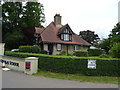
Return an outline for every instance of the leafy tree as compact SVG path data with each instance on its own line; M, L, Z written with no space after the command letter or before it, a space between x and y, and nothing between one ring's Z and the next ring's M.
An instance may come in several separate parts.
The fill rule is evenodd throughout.
M22 19L22 24L24 36L24 40L23 38L24 43L22 44L26 45L25 44L29 45L33 45L35 42L34 31L35 33L34 29L35 25L37 27L43 27L41 23L44 23L45 22L45 18L43 5L37 2L27 2L25 6L23 6L23 9L22 16L23 14Z
M81 37L88 42L93 45L93 44L98 42L100 39L98 35L94 33L96 32L88 30L86 31L80 31L79 36Z
M4 2L2 5L2 16L3 34L2 38L3 36L3 42L5 42L7 47L10 48L14 48L18 45L25 45L25 44L27 45L32 44L33 46L34 32L35 32L33 28L36 26L43 27L42 24L45 21L44 8L42 4L37 2L26 2L25 6L22 2ZM16 46L15 47L11 46L9 40L11 41L16 41L15 44ZM16 39L12 40L10 39L13 38L15 37L13 35L17 36L14 34L17 33L17 35L22 35L14 38ZM9 36L11 38L9 39L8 38ZM11 42L11 43L12 44L14 42ZM31 28L32 26L32 29L30 29ZM29 30L28 29L29 27ZM28 41L30 42L27 42Z
M116 25L112 30L110 35L109 36L110 40L111 38L111 44L112 42L111 46L113 43L119 43L120 41L120 23L117 23Z
M107 54L110 48L111 39L103 39L99 45L99 47L105 50L106 52Z
M21 29L20 24L20 14L22 11L22 3L20 2L5 2L2 6L2 16L3 20L2 20L3 34L3 42L5 38L6 37L4 37L7 32L17 31L15 30L17 29Z
M19 31L12 32L12 33L10 32L10 33L8 33L5 35L6 38L5 37L6 47L8 49L18 48L18 46L21 44L21 41L20 40L23 38L23 34L20 32ZM19 41L19 42L18 42Z
M109 35L109 38L105 39L100 43L100 47L103 49L104 49L108 52L113 46L115 43L119 43L120 41L120 23L117 23L115 27L114 25L114 27Z
M19 45L21 40L22 40L23 36L21 32L22 28L20 26L20 15L22 11L22 3L20 2L5 2L2 6L2 23L3 37L2 39L4 40L2 41L6 43L6 46L8 49L15 48Z
M36 27L43 26L40 24L45 22L45 18L43 5L37 2L27 2L25 6L23 6L23 9L22 16L23 14L22 18L23 22L22 20L22 25L25 27L38 26Z
M113 46L109 51L110 55L115 58L120 58L120 42L118 43L113 44Z

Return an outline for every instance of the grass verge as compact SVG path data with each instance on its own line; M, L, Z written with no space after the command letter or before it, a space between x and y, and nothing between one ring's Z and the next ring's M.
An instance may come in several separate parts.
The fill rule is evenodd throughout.
M47 71L40 71L37 73L32 75L38 76L42 76L50 78L62 79L67 80L73 80L82 82L86 82L101 83L105 83L114 84L118 84L118 77L114 77L102 76L86 76L78 74L69 74L59 73L55 73Z

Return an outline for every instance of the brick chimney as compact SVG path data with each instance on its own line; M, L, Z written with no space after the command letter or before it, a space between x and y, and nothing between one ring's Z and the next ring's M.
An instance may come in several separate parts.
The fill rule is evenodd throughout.
M61 17L60 14L56 14L54 17L54 22L57 28L58 26L58 28L62 27L61 21Z

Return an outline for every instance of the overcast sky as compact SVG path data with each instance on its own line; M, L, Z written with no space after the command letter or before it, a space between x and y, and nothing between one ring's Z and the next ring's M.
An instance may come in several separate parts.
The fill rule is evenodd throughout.
M99 35L100 38L107 38L110 33L110 32L114 27L118 21L118 3L120 0L40 0L38 1L44 5L46 21L46 23L45 25L47 25L53 21L54 19L54 15L57 13L61 15L62 17L62 24L64 25L68 23L73 31L77 34L79 34L80 31L88 30L95 31L95 33Z

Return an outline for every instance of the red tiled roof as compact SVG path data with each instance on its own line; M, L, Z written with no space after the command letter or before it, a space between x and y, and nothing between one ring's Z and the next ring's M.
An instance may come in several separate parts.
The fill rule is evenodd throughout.
M61 28L57 28L54 23L55 22L51 22L44 30L42 29L39 30L38 28L35 29L39 31L37 31L36 32L40 31L38 32L40 32L41 36L43 42L54 43L59 43L70 44L74 44L85 45L89 46L92 44L90 44L81 38L79 38L81 37L76 34L73 34L72 37L72 41L62 41L57 35L57 34ZM66 26L65 25L63 26L62 27L62 28Z
M37 33L43 33L41 32L45 29L43 28L41 28L35 27L36 34Z

